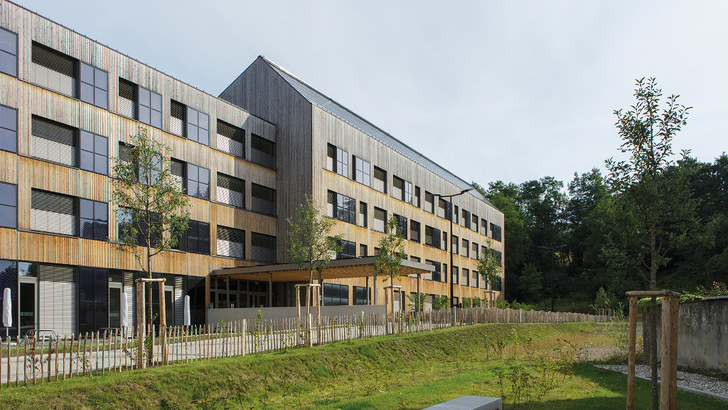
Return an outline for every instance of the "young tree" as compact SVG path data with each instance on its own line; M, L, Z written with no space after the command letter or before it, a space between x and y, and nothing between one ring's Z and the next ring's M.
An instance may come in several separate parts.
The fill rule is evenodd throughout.
M177 244L188 228L189 214L188 208L189 200L184 194L181 184L171 173L170 167L169 148L148 136L146 129L140 127L137 134L130 136L130 141L114 160L112 186L112 200L119 208L119 228L117 248L133 253L140 269L148 278L152 277L153 268L152 259ZM151 289L147 293L147 324L152 322L152 294Z
M484 252L482 252L477 261L476 269L483 281L489 285L494 284L498 279L498 274L502 269L502 263L498 254L495 250L492 249L492 242L490 239L486 239L486 247Z
M399 230L399 227L396 219L392 217L385 226L385 234L380 240L378 244L379 248L376 255L376 259L374 263L375 273L389 276L391 286L394 286L394 278L398 278L402 269L402 261L405 256L404 250L405 246L405 241L402 234ZM392 302L392 311L393 309L393 300ZM385 277L384 281L388 280Z
M309 285L313 283L313 273L325 268L329 263L332 255L341 252L342 235L330 236L329 234L336 221L321 216L311 196L307 196L305 202L301 203L297 209L295 220L288 218L288 222L290 226L288 250L289 259L298 266L300 270L306 269L309 273ZM306 314L308 319L311 304L310 291L306 291Z
M629 155L627 160L616 161L612 157L605 162L609 172L607 180L612 189L618 194L625 210L623 214L631 219L623 227L630 230L630 236L634 241L629 244L631 256L641 263L649 272L650 290L657 290L657 270L669 262L668 253L686 234L686 224L693 219L694 205L685 182L677 178L665 178L665 171L674 164L672 144L673 137L686 123L689 108L677 103L678 96L672 95L667 99L666 108L660 108L661 91L653 78L637 80L635 93L636 103L628 111L616 110L618 133L623 142L618 151Z

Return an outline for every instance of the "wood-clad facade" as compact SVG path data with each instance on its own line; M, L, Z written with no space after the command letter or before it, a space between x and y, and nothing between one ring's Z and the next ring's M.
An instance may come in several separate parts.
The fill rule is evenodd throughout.
M475 192L453 198L453 205L458 214L449 237L450 223L443 212L438 215L439 198L435 196L432 209L426 209L425 196L433 194L450 195L468 188L468 184L432 162L263 57L258 57L220 96L245 108L253 114L276 124L279 153L287 159L278 163L277 182L278 190L288 194L287 202L278 202L279 235L284 236L286 218L294 216L295 208L308 194L312 195L319 209L328 213L334 205L329 203L331 194L342 195L356 205L356 220L338 221L332 233L343 235L344 240L354 243L355 257L374 255L376 246L383 234L377 231L374 218L376 209L385 211L388 218L395 214L406 219L409 229L413 221L419 226L419 238L407 237L406 253L411 260L439 264L439 281L431 277L420 282L420 293L449 297L450 272L455 275L450 263L449 246L442 243L457 237L459 250L452 263L457 271L454 294L456 303L464 298L502 298L503 280L495 286L483 283L475 272L478 256L487 245L503 254L503 214ZM347 286L349 304L354 300L354 287L374 286L372 279L333 279L331 283ZM356 181L356 163L360 159L368 164L371 182ZM417 290L417 278L403 278L394 284L401 287L408 296ZM435 229L442 237L431 246L425 242L425 228ZM387 173L380 190L374 188L375 167ZM380 279L377 284L376 303L384 303L384 286L390 285ZM339 171L331 166L338 159L329 157L331 148L342 154ZM406 201L395 182L406 183L410 190ZM278 250L279 260L285 261L285 247ZM467 227L463 221L463 215L469 219ZM469 247L466 253L463 248L464 242ZM367 211L360 216L362 206Z
M323 212L337 220L333 234L342 234L347 246L340 258L372 256L382 236L382 215L398 215L407 234L406 254L411 261L436 267L420 281L409 276L396 283L407 295L417 291L435 296L449 296L450 282L455 283L455 298L502 298L502 280L494 287L483 283L475 272L477 257L488 245L502 254L503 214L474 191L454 198L455 225L452 233L441 200L434 196L458 193L470 185L260 56L218 98L6 0L0 0L0 290L11 287L14 309L12 335L43 326L63 334L119 327L121 321L119 303L125 293L129 304L128 324L134 326L134 282L141 268L132 254L116 248L121 212L112 201L112 167L134 135L144 127L150 137L168 146L174 175L178 176L190 199L191 227L179 250L169 250L152 260L154 275L165 278L167 324L181 324L185 296L192 297L193 323L204 322L207 308L289 306L294 302L293 283L274 281L272 268L268 281L233 279L215 273L224 268L286 263L288 220L309 194ZM324 283L324 304L384 303L384 286L390 285L380 279L347 276ZM458 251L451 265L449 251L456 236Z

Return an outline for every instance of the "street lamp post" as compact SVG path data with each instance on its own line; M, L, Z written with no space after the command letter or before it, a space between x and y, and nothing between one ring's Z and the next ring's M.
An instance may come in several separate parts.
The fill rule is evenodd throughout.
M449 195L432 194L442 199L443 198L448 198L449 202L450 218L449 217L450 225L450 231L448 240L450 241L449 247L450 259L450 292L451 314L452 326L456 325L455 324L455 319L454 310L455 306L454 301L454 291L453 270L454 272L453 263L454 259L452 239L454 234L453 229L454 210L452 200L453 197L459 196L473 190L473 188L465 189L458 193Z

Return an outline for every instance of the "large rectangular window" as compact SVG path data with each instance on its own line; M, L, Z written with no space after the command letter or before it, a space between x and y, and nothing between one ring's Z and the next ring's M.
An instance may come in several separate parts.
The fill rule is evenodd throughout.
M425 275L425 279L429 279L431 280L440 282L441 280L441 263L439 262L434 261L430 260L425 260L425 264L432 265L435 269L431 274L427 274Z
M478 231L478 221L479 219L477 215L473 214L471 216L472 220L471 224L470 229L476 232Z
M190 140L197 142L203 145L209 145L209 116L206 114L189 107L187 107L186 116L187 121L186 124L186 137Z
M81 130L80 133L80 168L89 171L105 175L108 175L108 140L106 137Z
M469 281L470 277L470 273L469 269L463 268L462 271L462 276L461 285L465 286L469 286L470 285Z
M331 144L327 144L327 160L326 165L327 169L345 177L348 177L349 167L348 153L342 149L335 146Z
M481 219L480 230L480 234L486 236L487 236L487 233L488 223L486 219Z
M17 34L4 29L0 27L0 72L17 78L18 62L17 56L18 42Z
M474 269L471 272L471 277L470 286L473 287L479 287L479 278L478 271Z
M479 257L479 246L477 243L473 242L472 244L472 248L471 257L474 259L478 259Z
M441 235L440 230L430 226L425 226L425 245L431 246L439 249L441 244Z
M259 212L267 215L276 216L276 190L253 183L251 185L251 202L252 200L251 209L252 211Z
M88 64L81 62L80 65L80 99L85 102L92 104L104 109L108 109L108 73L105 71Z
M270 169L276 169L276 146L275 142L266 139L260 136L251 133L251 162L261 165Z
M209 199L209 195L210 173L209 169L191 164L187 163L187 195L203 199Z
M32 117L31 144L31 154L35 157L54 162L70 166L76 166L77 162L77 150L76 133L74 128L52 121L34 116Z
M210 240L210 231L208 223L192 220L188 221L188 228L177 247L176 248L190 253L209 254L210 250L209 244Z
M276 263L276 237L253 232L251 235L251 259L257 261L272 263Z
M374 169L374 176L372 188L377 190L386 194L387 192L387 175L386 171L382 169L375 166Z
M462 209L462 218L461 222L463 227L470 228L471 220L471 216L470 212L464 209Z
M355 168L354 177L355 181L367 186L371 186L371 164L368 162L358 157L354 156L353 158L354 162L354 170Z
M432 193L425 191L425 204L424 209L425 211L430 213L434 213L434 196Z
M108 269L85 267L79 268L78 285L78 290L79 302L78 306L79 318L79 328L80 332L92 332L108 327L108 312L109 280ZM65 303L74 303L71 301L65 301Z
M323 283L323 302L324 306L337 305L349 305L348 289L348 285L333 284L329 283Z
M501 227L492 223L490 224L491 234L491 238L497 241L502 241L502 231Z
M245 136L244 130L240 128L225 122L218 119L217 122L217 131L216 148L219 150L240 158L244 158Z
M328 191L327 199L327 216L345 222L355 224L356 222L356 200L347 196L332 191Z
M438 198L438 206L436 214L438 216L449 220L450 218L450 204L442 198Z
M421 226L419 222L412 220L410 222L410 240L411 240L418 243L421 241Z
M451 283L455 284L459 284L459 271L458 267L454 266L452 266L451 269L452 269L451 274Z
M414 195L413 188L414 190L412 183L407 181L404 181L404 199L403 197L404 202L408 203L409 204L415 205L414 200Z
M351 259L356 257L356 243L352 241L342 240L339 243L342 250L337 254L336 259Z
M367 287L357 286L353 286L353 305L367 305L369 300L368 296L371 294L371 289Z
M393 215L396 221L397 225L397 234L401 236L405 239L407 239L409 230L408 227L408 220L406 217L399 215L395 214Z
M375 231L384 232L387 221L387 213L385 210L375 207L374 210L374 223L373 228Z
M0 227L13 228L17 228L17 185L1 182L0 183Z
M84 238L106 241L108 237L108 203L96 201L80 198L79 201L79 228L80 236Z
M161 129L162 125L162 95L142 87L138 87L138 93L139 99L137 108L139 121L145 124ZM181 131L175 134L181 135Z
M68 235L76 235L77 231L77 223L76 219L77 213L75 198L69 196L33 189L31 192L31 230L40 231Z
M0 106L0 150L3 150L13 152L17 152L17 127L18 123L17 114L17 110L10 107Z
M459 239L458 237L453 235L452 237L451 244L451 249L454 255L455 254L459 254Z
M216 193L218 202L233 206L240 208L245 208L245 181L241 179L236 178L224 174L218 173L217 176L217 184Z
M77 99L78 93L76 66L76 60L66 55L38 43L33 42L31 52L33 81L40 86Z
M243 230L221 226L217 226L217 255L244 259L245 255L244 253L245 247L245 231Z

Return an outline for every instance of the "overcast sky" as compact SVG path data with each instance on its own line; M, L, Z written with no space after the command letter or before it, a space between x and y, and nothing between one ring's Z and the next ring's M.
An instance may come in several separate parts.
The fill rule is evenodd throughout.
M634 79L654 75L665 94L681 94L680 102L694 107L687 125L674 141L675 152L688 148L699 160L710 162L726 150L728 119L728 2L710 1L371 1L298 1L17 0L18 4L216 96L261 54L467 181L485 185L496 180L517 183L550 175L568 184L575 172L582 173L603 165L605 159L616 155L619 144L613 111L633 104Z

